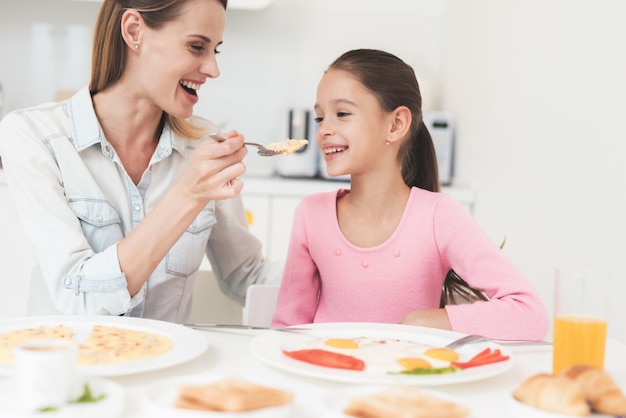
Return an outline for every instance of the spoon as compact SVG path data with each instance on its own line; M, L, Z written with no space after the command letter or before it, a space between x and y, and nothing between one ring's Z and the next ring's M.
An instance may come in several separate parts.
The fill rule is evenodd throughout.
M262 156L273 156L278 154L277 152L262 145L257 143L249 142L244 142L244 145L257 147L258 150L257 153ZM217 133L210 133L209 136L218 142L223 142L227 140Z

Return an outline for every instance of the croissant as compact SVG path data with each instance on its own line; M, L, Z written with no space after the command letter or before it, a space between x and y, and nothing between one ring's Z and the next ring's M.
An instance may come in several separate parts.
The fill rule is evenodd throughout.
M513 393L514 398L523 403L536 408L557 413L579 416L583 416L590 415L591 411L584 394L580 386L572 380L560 375L555 376L545 373L541 373L532 376L523 381L519 387Z
M605 414L617 416L622 416L626 415L626 398L620 389L608 373L598 368L586 365L574 365L563 370L561 374L569 378L580 386L586 398L590 403L593 410Z

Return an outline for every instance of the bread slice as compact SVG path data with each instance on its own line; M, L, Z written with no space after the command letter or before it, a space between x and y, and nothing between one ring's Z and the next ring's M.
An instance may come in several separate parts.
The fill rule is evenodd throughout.
M237 412L290 404L293 400L293 395L289 392L234 378L228 378L204 385L188 385L179 387L179 397L174 405L179 408L219 411Z
M598 368L586 365L574 365L563 370L561 374L571 379L579 385L582 389L583 394L590 403L593 410L605 414L616 416L626 416L626 398L618 386L607 372Z
M344 414L354 417L363 418L463 418L469 416L469 410L452 402L430 395L415 387L397 385L378 393L353 399L344 410Z
M555 376L545 373L540 373L527 378L513 393L514 398L523 403L544 410L564 414L579 416L584 416L589 415L591 411L584 394L579 385L564 376L559 375Z

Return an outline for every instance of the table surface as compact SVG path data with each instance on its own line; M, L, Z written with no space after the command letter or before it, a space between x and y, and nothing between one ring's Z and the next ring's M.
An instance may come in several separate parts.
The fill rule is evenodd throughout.
M296 395L292 418L317 418L326 416L321 408L324 399L341 388L349 388L351 384L335 382L302 376L274 368L259 360L252 354L250 346L254 337L268 331L262 330L243 330L222 329L218 330L198 331L209 341L208 349L198 357L183 364L156 371L108 378L121 384L126 390L126 404L122 417L127 418L149 417L142 410L142 397L147 387L160 380L201 374L246 376L253 377L255 381L261 381L270 386L288 388ZM498 418L520 416L518 407L510 394L526 378L536 373L551 371L551 345L506 346L511 353L514 365L509 369L498 375L478 381L437 386L429 389L445 393L471 409L471 417ZM626 344L610 338L607 344L605 368L622 388L626 390ZM546 413L536 410L524 410L523 418L546 417ZM1 377L0 382L5 381L10 377Z
M261 379L268 384L291 388L296 397L296 407L292 416L300 418L321 418L320 405L323 399L338 389L351 385L301 376L274 368L260 361L251 353L250 344L254 337L265 331L233 330L201 331L209 341L209 349L199 357L185 364L159 371L122 377L114 379L129 389L127 400L127 410L123 417L142 417L139 400L146 385L160 379L179 376L187 374L192 375L203 373L223 375L253 376L256 380ZM517 407L511 396L514 389L528 376L541 372L551 372L552 345L530 345L528 346L507 346L514 360L514 366L502 374L479 381L439 386L430 389L451 395L470 408L472 417L492 417L515 416L506 412ZM622 388L626 390L626 344L609 339L606 351L606 369ZM536 415L527 415L525 409L524 416L530 418ZM539 410L536 416L545 416Z

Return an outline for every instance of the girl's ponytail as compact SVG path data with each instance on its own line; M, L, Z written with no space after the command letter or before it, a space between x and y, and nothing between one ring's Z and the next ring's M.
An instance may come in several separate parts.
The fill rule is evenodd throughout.
M410 138L404 144L399 154L403 156L401 163L403 180L410 187L416 187L434 192L440 191L440 187L438 175L437 157L431 135L423 121L420 113L420 120L414 123L414 128Z

